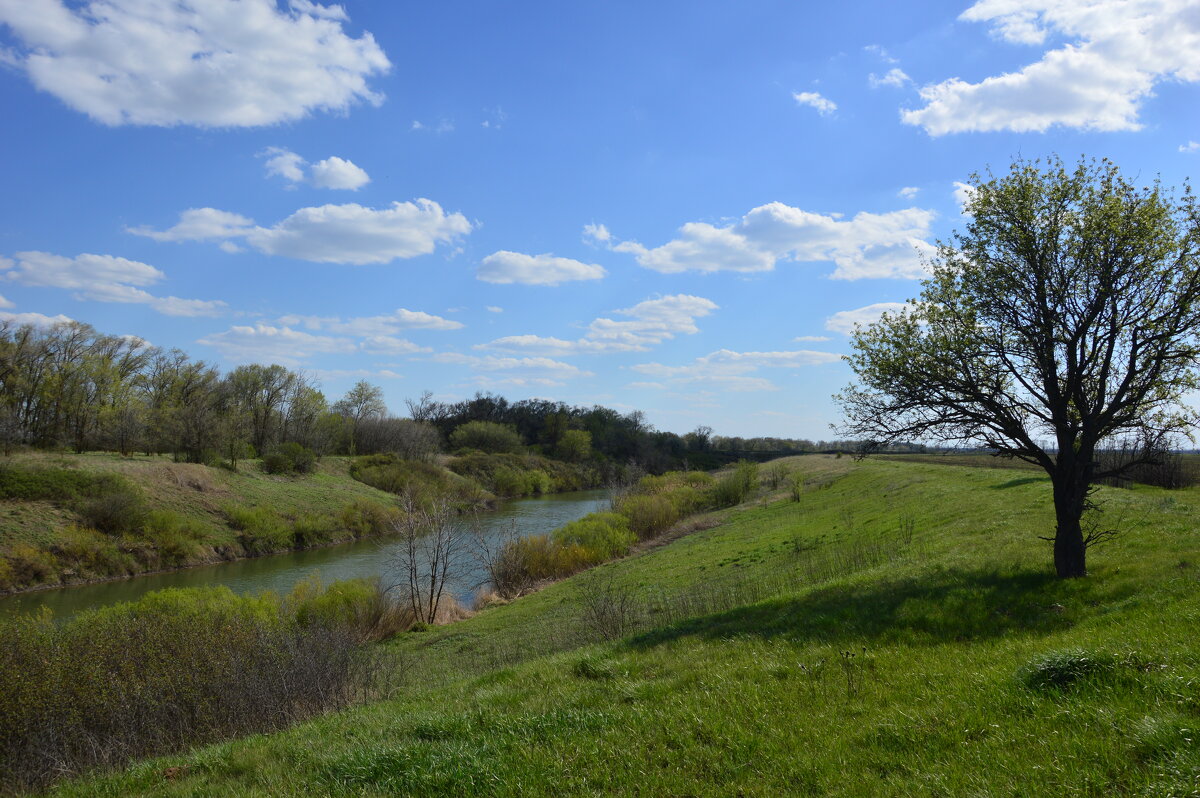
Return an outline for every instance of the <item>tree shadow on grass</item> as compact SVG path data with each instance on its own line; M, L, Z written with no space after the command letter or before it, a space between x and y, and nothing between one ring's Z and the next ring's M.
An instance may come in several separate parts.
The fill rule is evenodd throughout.
M1002 490L1034 483L1049 482L1049 478L1045 476L1037 476L1035 477L1029 477L1014 479L991 487L995 490Z
M1044 635L1074 626L1083 604L1099 597L1100 585L1084 580L1060 580L1047 573L1029 570L1012 571L948 569L910 578L867 585L840 585L818 589L797 597L775 599L681 622L633 637L628 645L642 649L685 638L724 639L748 635L812 642L845 643L852 641L871 641L934 645L946 642L995 638L1010 635ZM1118 597L1106 594L1102 599L1110 601Z

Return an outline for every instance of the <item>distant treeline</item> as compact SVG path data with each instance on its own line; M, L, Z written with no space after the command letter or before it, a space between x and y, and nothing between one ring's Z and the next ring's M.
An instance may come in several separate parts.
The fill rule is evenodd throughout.
M464 448L454 432L472 422L487 422L515 431L518 445L555 459L637 465L656 474L674 468L713 468L738 459L758 460L807 452L856 450L856 442L718 436L703 426L683 435L654 429L640 410L626 413L602 406L580 407L544 400L511 401L486 392L453 404L434 400L429 393L406 402L411 418L390 416L380 388L361 380L346 395L331 403L311 377L280 365L243 365L223 374L212 364L194 359L179 349L163 350L133 336L104 335L86 324L71 322L44 328L0 323L0 445L6 452L15 446L82 451L99 450L172 454L178 461L234 464L244 458L264 456L282 445L298 444L318 455L392 453L407 459L422 460L440 451Z

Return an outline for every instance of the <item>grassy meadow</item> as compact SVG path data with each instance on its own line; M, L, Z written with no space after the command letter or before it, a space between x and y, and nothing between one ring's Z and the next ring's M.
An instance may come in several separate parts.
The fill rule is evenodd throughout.
M688 522L691 532L448 626L407 633L382 644L391 661L379 700L275 733L216 745L58 786L58 796L497 795L1200 796L1200 515L1200 490L1100 489L1104 521L1122 529L1118 538L1091 553L1089 578L1062 582L1051 575L1049 544L1038 540L1053 524L1048 483L1035 472L877 459L806 457L785 461L790 477L756 501Z

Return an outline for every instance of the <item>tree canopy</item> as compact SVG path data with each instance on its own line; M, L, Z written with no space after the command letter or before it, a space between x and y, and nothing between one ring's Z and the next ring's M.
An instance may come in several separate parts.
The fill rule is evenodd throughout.
M856 331L849 361L860 381L838 396L846 414L845 433L874 441L919 440L972 443L1038 465L1051 476L1056 514L1054 561L1060 577L1085 575L1087 546L1098 538L1085 534L1080 523L1095 483L1154 459L1191 432L1198 416L1185 397L1197 388L1200 318L1200 215L1189 187L1177 196L1156 182L1139 187L1110 162L1084 160L1071 169L1056 158L1047 162L1016 162L1007 176L971 175L966 228L939 245L920 296L901 311ZM1122 446L1135 452L1117 461L1096 457L1105 447Z

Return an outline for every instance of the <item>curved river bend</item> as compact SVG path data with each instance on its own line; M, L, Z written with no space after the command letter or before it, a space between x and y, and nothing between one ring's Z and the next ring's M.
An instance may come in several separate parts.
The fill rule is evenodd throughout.
M148 592L167 588L224 585L239 593L275 592L285 594L298 582L318 571L323 582L381 575L387 583L399 581L399 575L391 573L389 566L399 545L398 539L385 537L284 554L273 555L132 578L124 580L30 592L0 599L0 613L36 611L43 607L51 607L56 618L65 618L85 610L138 598ZM514 523L520 536L544 534L587 514L608 507L608 491L602 489L566 493L504 502L498 510L479 516L484 535L497 538ZM477 569L454 586L455 595L466 604L470 602L476 586L484 581L483 570Z

